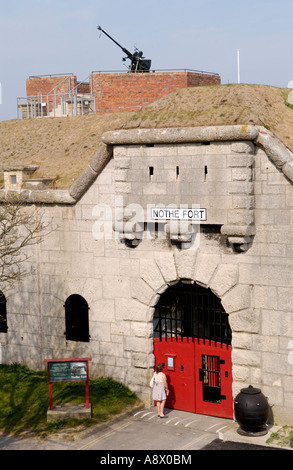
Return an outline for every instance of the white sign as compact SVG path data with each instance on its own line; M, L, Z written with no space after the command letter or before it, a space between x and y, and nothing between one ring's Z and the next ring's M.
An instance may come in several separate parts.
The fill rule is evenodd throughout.
M198 208L194 208L190 209L186 208L152 208L151 213L152 220L184 220L207 221L207 213L206 209Z

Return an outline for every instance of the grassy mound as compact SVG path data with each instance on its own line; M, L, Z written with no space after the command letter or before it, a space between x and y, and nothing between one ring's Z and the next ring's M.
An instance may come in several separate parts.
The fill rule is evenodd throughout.
M166 95L135 113L99 113L90 115L61 118L42 118L4 121L0 123L0 187L3 186L2 167L14 165L40 165L33 178L42 177L54 179L54 189L68 189L89 163L101 145L101 137L104 132L115 129L181 127L235 125L262 125L269 129L286 145L293 151L293 110L287 99L291 89L259 85L238 84L234 85L218 85L183 88Z
M89 391L92 410L92 420L82 420L54 421L47 423L47 413L49 402L47 372L36 372L18 364L11 365L0 365L0 431L7 434L33 433L44 438L49 433L56 430L70 428L77 426L87 426L104 422L131 406L135 405L138 401L137 396L122 384L109 378L98 378L89 382ZM54 405L65 403L85 403L85 382L72 382L70 383L53 383L53 397Z
M291 89L279 88L270 86L241 84L242 85L219 85L184 88L167 95L132 115L128 121L122 126L126 128L150 128L211 126L234 125L262 125L269 129L293 151L293 108L287 101Z

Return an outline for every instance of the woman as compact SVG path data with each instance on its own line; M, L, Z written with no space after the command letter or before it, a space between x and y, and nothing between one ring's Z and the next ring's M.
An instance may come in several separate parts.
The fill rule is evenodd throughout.
M161 418L165 417L164 416L164 410L166 399L169 393L166 375L162 372L163 368L161 364L157 364L156 370L153 377L153 389L152 396L153 400L157 402L157 406L158 416Z

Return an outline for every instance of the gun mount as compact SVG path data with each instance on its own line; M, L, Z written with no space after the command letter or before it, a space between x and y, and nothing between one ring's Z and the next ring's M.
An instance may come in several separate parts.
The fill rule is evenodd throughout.
M140 72L149 72L151 65L151 60L143 58L143 52L135 48L135 52L133 54L128 51L127 49L122 46L107 33L100 27L102 26L97 26L97 30L98 29L111 39L114 43L118 45L126 55L122 60L125 61L127 58L131 60L131 63L129 67L129 72L135 73Z

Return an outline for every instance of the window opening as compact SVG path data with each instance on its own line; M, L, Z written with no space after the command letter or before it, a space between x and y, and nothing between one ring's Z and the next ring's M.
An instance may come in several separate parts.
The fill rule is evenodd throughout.
M215 356L203 354L202 357L202 369L200 369L201 379L203 383L203 400L208 402L217 403L221 403L221 394L220 371L220 356Z
M7 333L8 328L7 327L7 316L6 303L6 299L3 293L0 290L0 333Z
M204 168L204 180L206 181L207 176L208 172L207 165L205 165Z
M65 312L66 340L78 341L85 342L89 342L90 335L89 334L89 319L88 312L89 308L87 303L85 299L81 296L77 294L73 294L66 299L65 306Z

